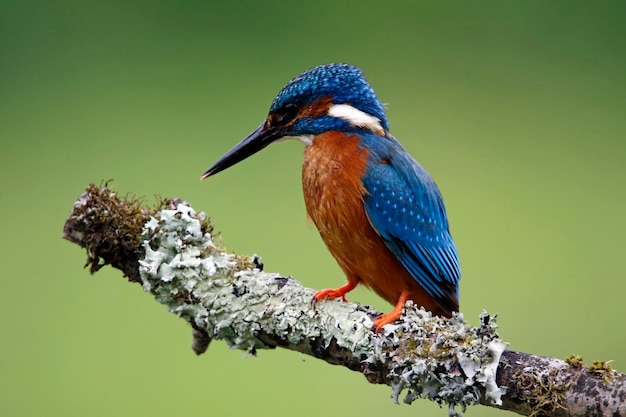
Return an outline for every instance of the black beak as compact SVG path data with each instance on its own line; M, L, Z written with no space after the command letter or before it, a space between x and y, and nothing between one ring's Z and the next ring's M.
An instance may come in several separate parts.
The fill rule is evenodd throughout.
M265 122L225 154L206 171L201 177L202 180L230 167L254 154L263 149L273 142L281 137L276 128L272 127L267 127Z

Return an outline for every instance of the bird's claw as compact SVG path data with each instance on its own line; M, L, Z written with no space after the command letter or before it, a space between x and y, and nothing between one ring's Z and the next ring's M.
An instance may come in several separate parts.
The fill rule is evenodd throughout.
M377 332L382 332L385 325L392 323L400 318L402 314L394 314L394 312L390 312L392 313L383 314L376 318L372 327L372 331L373 330Z
M343 292L338 289L323 289L323 290L316 291L311 300L311 307L315 310L318 303L319 302L326 299L330 299L341 298L344 302L348 302L345 296L345 292Z

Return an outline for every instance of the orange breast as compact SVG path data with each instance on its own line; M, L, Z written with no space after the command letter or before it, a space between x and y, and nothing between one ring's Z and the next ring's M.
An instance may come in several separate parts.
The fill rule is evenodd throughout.
M403 291L408 291L412 300L437 314L441 309L436 301L426 294L387 247L371 225L366 214L363 201L364 189L361 178L365 170L369 154L367 148L360 148L360 140L357 136L339 132L328 132L315 137L310 145L305 150L302 174L304 198L308 216L312 219L328 249L335 258L351 282L362 283L371 288L390 303L395 304Z

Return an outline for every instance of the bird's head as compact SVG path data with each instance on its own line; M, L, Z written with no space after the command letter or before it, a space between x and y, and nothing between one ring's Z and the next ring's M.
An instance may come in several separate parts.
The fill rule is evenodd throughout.
M313 136L329 131L341 131L350 132L369 131L381 135L386 135L388 131L388 122L383 108L374 91L368 83L359 68L345 64L328 64L311 68L290 81L278 94L272 102L267 119L254 131L223 156L203 174L201 178L206 178L231 166L254 154L277 140L287 137L295 137L307 144L311 144Z

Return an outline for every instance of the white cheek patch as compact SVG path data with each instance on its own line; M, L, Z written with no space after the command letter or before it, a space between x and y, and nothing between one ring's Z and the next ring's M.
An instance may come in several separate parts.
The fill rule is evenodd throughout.
M348 104L334 104L328 109L327 113L329 116L345 120L352 124L354 126L367 128L378 134L384 134L384 130L379 119L376 117L366 113Z

